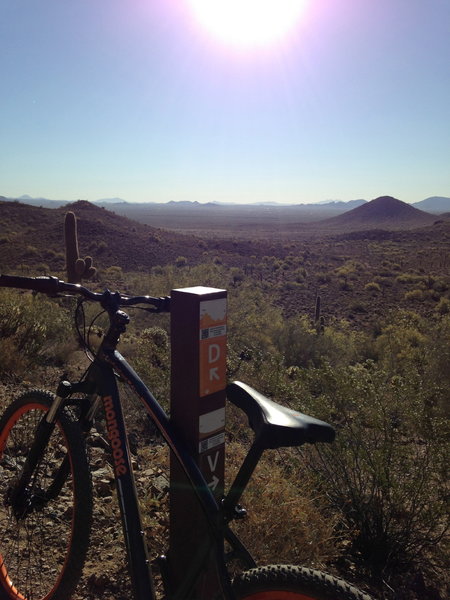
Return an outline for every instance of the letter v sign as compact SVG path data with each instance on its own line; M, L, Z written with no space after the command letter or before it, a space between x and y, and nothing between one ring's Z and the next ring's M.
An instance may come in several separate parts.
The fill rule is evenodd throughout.
M214 473L216 469L218 461L219 456L219 452L217 450L214 454L214 459L212 454L207 456L208 464L212 473Z

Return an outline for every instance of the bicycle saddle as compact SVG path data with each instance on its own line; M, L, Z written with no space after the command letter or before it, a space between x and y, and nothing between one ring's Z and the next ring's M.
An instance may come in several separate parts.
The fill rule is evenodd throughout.
M275 448L301 445L305 443L332 442L335 437L335 432L332 426L322 421L285 407L274 402L244 383L236 381L227 386L227 398L235 405L243 410L248 417L250 426L255 433L255 441L264 448Z

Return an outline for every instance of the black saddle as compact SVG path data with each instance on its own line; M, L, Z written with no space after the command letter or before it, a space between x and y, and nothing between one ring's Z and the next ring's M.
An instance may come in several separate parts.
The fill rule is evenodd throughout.
M233 382L227 386L227 399L245 412L248 417L250 426L255 433L255 440L262 448L275 448L301 445L305 443L332 442L335 437L335 432L332 426L322 421L285 407L276 403L242 382Z

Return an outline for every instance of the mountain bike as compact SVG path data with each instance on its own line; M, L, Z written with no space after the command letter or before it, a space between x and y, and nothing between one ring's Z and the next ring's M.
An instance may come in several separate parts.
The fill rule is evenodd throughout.
M131 296L105 290L101 293L51 277L21 277L0 275L0 286L30 290L55 297L78 296L77 315L85 302L98 303L108 316L108 326L90 365L79 381L70 382L62 378L55 394L37 389L24 392L7 407L0 421L0 600L70 600L80 579L89 543L93 512L93 494L86 442L97 416L102 415L105 420L120 509L134 600L153 600L157 597L154 582L154 565L150 560L143 529L118 382L123 381L141 401L146 411L185 473L192 493L197 499L206 523L206 542L192 548L194 559L175 586L171 575L170 552L157 560L166 600L370 600L369 596L342 580L313 569L284 565L257 566L250 553L230 527L232 521L246 514L239 501L261 456L266 449L334 441L335 432L331 425L277 404L242 382L233 382L227 386L227 399L245 412L254 433L253 443L231 486L222 501L217 501L194 460L181 441L168 416L140 378L117 350L118 343L130 320L123 307L139 306L150 312L158 313L170 311L170 297ZM198 582L207 568L215 571L216 590L206 596L199 592ZM243 565L240 572L230 569L231 562ZM83 344L89 344L82 334Z

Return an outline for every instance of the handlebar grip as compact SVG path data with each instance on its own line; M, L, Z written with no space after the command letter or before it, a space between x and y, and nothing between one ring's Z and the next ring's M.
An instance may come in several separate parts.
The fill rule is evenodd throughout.
M45 276L41 277L26 277L18 276L0 275L0 287L7 287L31 290L51 295L56 294L60 291L60 281L58 278Z

